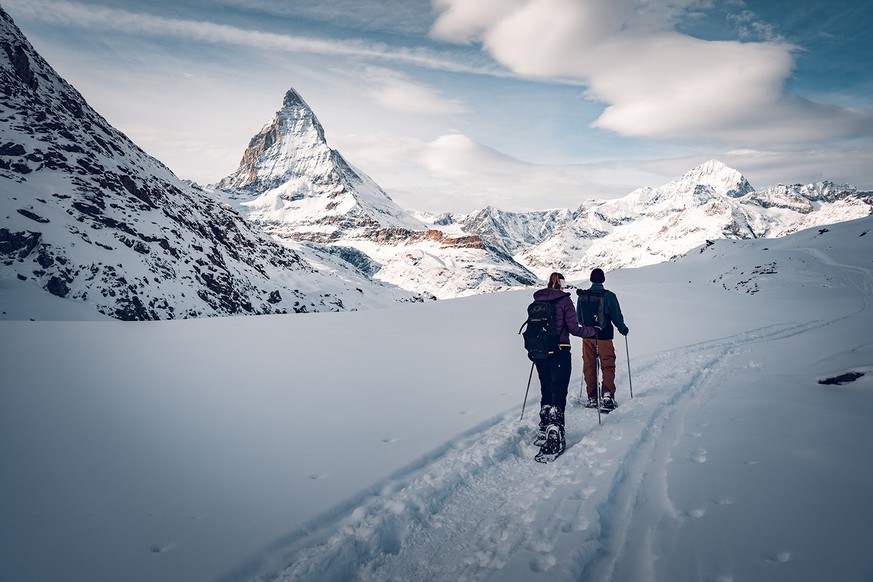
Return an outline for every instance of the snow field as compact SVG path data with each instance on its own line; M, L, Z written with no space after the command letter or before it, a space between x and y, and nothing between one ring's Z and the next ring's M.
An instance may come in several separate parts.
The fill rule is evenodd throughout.
M670 496L668 480L676 449L687 446L686 416L702 392L721 381L735 355L753 346L803 334L825 324L819 323L777 326L646 357L639 365L636 398L623 397L620 408L597 424L596 413L576 402L568 409L567 430L568 449L558 462L545 467L530 461L536 449L527 444L536 429L536 411L522 422L512 413L484 431L455 443L423 469L414 471L353 510L332 535L314 547L292 553L294 564L282 572L278 580L473 580L602 579L635 580L656 579L663 529L680 529L685 521L706 517L711 505L723 509L735 503L729 494L679 508ZM698 443L683 452L679 462L697 466L707 462L707 449ZM783 563L787 554L774 549L773 561ZM627 386L626 373L617 373L618 385ZM730 578L734 573L716 570L708 574ZM687 364L683 368L673 367L677 357ZM579 387L580 378L576 377L570 386ZM679 579L688 579L686 570Z
M514 292L359 312L141 323L109 321L0 321L4 387L0 394L0 465L11 469L0 473L0 579L256 580L868 580L873 569L866 547L873 447L872 253L868 220L832 226L824 237L812 231L777 241L722 242L674 263L607 274L607 286L618 293L626 317L635 397L628 398L624 338L616 339L619 408L597 424L597 413L574 403L567 409L568 449L553 465L533 462L538 386L534 377L524 420L518 421L530 367L516 334L531 293ZM579 393L581 367L578 338L573 340L572 397ZM850 384L827 386L817 382L851 372L866 374ZM0 295L6 305L27 299Z

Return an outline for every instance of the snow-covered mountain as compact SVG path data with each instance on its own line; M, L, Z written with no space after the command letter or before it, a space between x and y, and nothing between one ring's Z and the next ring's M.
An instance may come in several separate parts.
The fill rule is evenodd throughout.
M333 242L346 237L369 238L385 229L425 230L426 226L393 202L371 178L351 167L339 152L328 147L322 126L310 108L292 88L284 97L282 107L269 122L250 141L237 171L218 182L216 188L230 191L232 198L242 201L249 217L274 234L291 239L318 242Z
M5 293L45 293L85 303L110 316L127 320L159 319L234 314L254 314L351 309L416 298L413 294L375 282L327 254L318 256L306 249L279 245L246 222L234 209L198 188L179 180L168 168L144 152L98 114L37 53L5 12L0 9L0 189L0 285Z
M542 278L552 270L560 268L569 279L585 279L594 266L612 270L623 267L638 267L669 260L705 243L717 239L774 238L804 229L863 217L873 212L873 192L860 192L847 184L839 185L827 182L809 185L777 186L757 192L741 173L713 159L695 168L676 180L657 188L641 188L620 199L585 202L566 222L552 226L554 233L515 254L514 258Z
M533 284L537 278L511 258L503 247L487 244L476 232L457 234L430 226L408 211L401 208L370 178L350 165L339 152L329 147L322 126L307 103L293 89L286 92L281 109L250 141L237 171L221 180L214 186L250 220L282 241L305 241L309 246L350 259L354 266L366 265L365 273L376 279L397 285L405 289L444 298L494 291Z
M371 179L353 167L327 144L323 128L310 108L295 90L288 90L280 110L250 142L237 171L214 186L250 220L282 241L297 241L346 261L365 275L419 293L446 298L532 285L559 269L570 279L585 279L594 266L612 270L623 267L638 267L672 259L710 240L783 236L801 229L866 216L873 208L873 194L826 182L812 185L778 186L757 192L740 172L712 159L664 186L641 188L620 199L584 201L577 210L561 209L527 212L509 212L490 207L466 215L414 213L401 208Z
M557 209L527 212L508 212L489 206L482 210L454 218L450 215L443 219L444 224L456 224L462 232L478 235L484 240L510 254L514 254L539 243L556 233L559 227L572 220L576 216L572 211L565 209Z
M873 194L829 182L755 190L740 173L713 159L663 187L638 189L622 199L585 201L575 210L508 212L491 207L467 215L413 213L397 205L372 179L356 169L326 143L323 127L298 93L289 89L277 114L251 140L237 171L207 189L183 181L106 122L33 49L5 12L0 11L0 90L5 98L0 106L0 289L5 293L44 293L82 302L105 314L122 319L157 319L245 313L254 314L367 308L428 297L449 298L534 285L557 268L571 279L585 279L591 268L637 267L671 259L714 239L772 237L868 215L873 207Z

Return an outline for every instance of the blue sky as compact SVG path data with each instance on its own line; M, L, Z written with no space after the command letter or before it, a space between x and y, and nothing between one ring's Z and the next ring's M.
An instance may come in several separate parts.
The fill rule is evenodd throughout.
M378 182L402 207L433 211L468 211L490 205L506 209L575 208L584 198L621 196L638 187L659 185L714 157L743 172L755 187L829 179L873 190L873 6L870 2L787 0L304 0L2 0L2 4L38 50L109 121L184 178L212 184L235 169L250 138L274 115L287 88L296 88L322 121L330 145Z

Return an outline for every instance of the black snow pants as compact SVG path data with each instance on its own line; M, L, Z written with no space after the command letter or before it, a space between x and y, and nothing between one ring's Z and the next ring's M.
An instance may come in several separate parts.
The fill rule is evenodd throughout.
M571 347L562 345L556 353L547 359L535 361L535 363L541 388L541 407L548 405L557 407L562 413L565 409L571 372Z

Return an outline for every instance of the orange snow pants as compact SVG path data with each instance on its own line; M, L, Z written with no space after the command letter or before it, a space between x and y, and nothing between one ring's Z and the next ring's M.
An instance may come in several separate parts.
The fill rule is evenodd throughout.
M615 348L612 340L596 340L597 351L600 361L600 368L602 375L602 392L614 396L616 390L615 383ZM595 338L583 338L582 350L583 354L583 372L587 395L591 397L596 397L597 376L595 360Z

